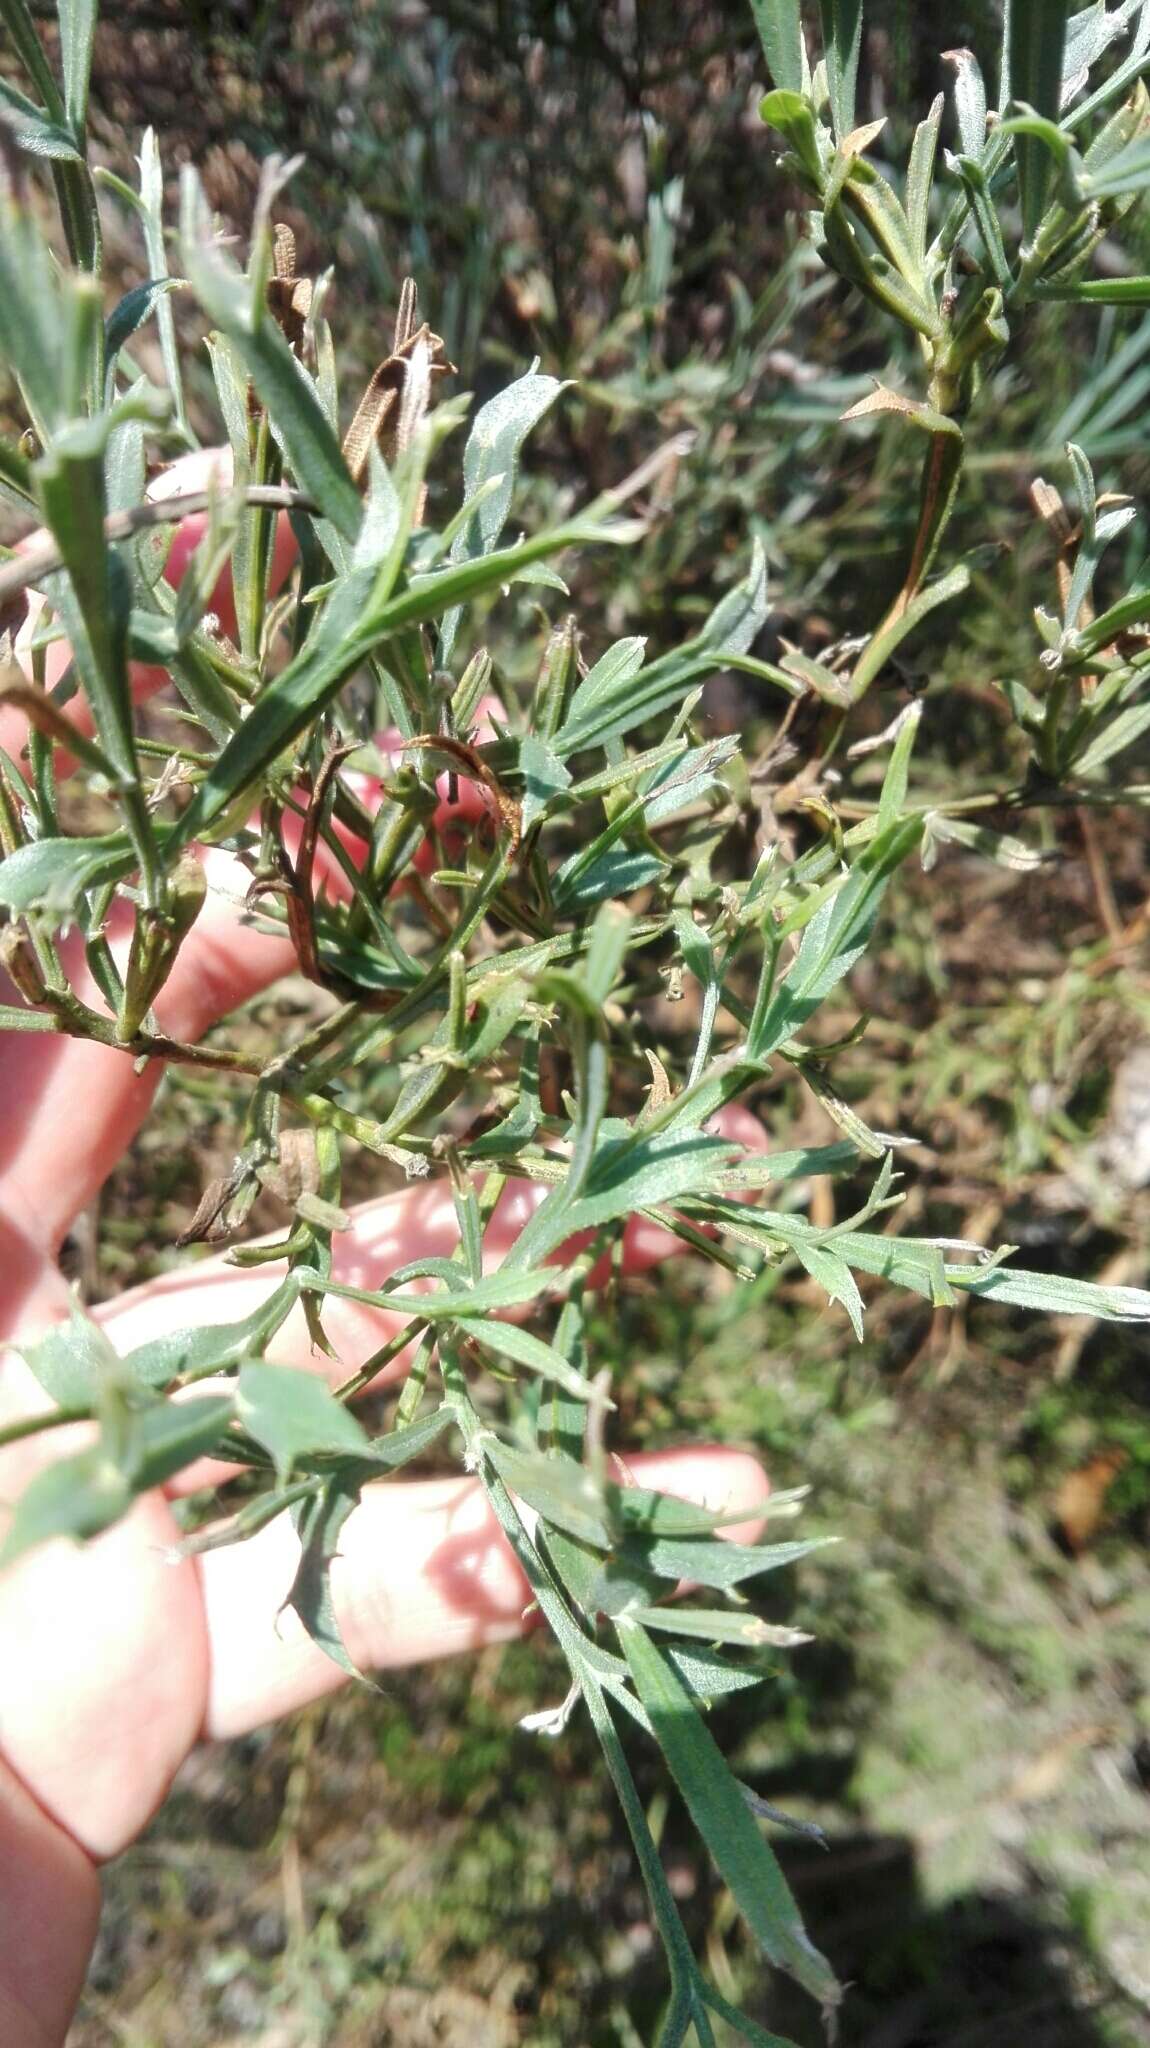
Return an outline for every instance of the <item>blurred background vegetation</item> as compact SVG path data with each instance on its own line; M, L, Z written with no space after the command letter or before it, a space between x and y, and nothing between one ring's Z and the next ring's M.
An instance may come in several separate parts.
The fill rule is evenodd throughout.
M811 1485L807 1524L847 1539L769 1594L818 1640L715 1721L740 1773L767 1799L826 1828L829 1849L779 1843L813 1934L850 1983L842 2039L871 2048L1098 2048L1150 2042L1150 1440L1144 1334L875 1297L864 1343L785 1265L746 1285L678 1260L602 1309L597 1343L616 1371L621 1443L707 1437L755 1446L779 1486ZM335 268L330 308L350 390L387 351L401 279L410 271L466 387L484 395L532 360L576 382L534 442L524 492L544 512L603 487L671 431L695 435L641 545L603 581L601 557L572 591L590 657L625 630L668 644L690 632L761 535L772 572L768 659L784 638L811 654L879 614L901 571L914 506L914 449L883 423L836 424L874 377L904 385L906 367L811 255L756 110L764 74L748 9L721 0L117 0L96 36L95 125L104 162L126 174L150 120L172 171L195 159L222 216L243 233L266 154L305 154L288 196L303 272ZM584 1730L546 1747L515 1724L564 1689L556 1653L535 1643L388 1681L193 1761L146 1840L109 1875L105 1925L74 2048L423 2048L631 2048L652 2038L664 1971L627 1844ZM1144 813L1064 810L1030 835L1043 860L1016 872L955 846L892 888L881 936L840 1010L872 1021L835 1073L873 1126L911 1133L903 1227L1022 1244L1028 1264L1146 1285L1150 1219L1150 990ZM1011 767L992 677L1011 669L1054 582L1053 545L1028 506L1035 475L1066 483L1062 444L1073 434L1108 487L1149 495L1150 318L1052 307L1033 313L1021 362L983 396L955 537L975 572L971 597L858 708L863 741L917 693L927 700L917 764L926 785L993 788ZM71 1250L92 1299L159 1270L234 1128L226 1087L172 1071L158 1111ZM814 2044L818 2024L759 1970L642 1751L635 1758L677 1897L718 1981L769 2025ZM935 44L993 47L991 0L937 10L888 0L865 40L866 94L901 142L945 79ZM809 833L798 778L817 741L817 704L780 726L778 700L742 677L708 686L711 728L741 731L765 818L788 843ZM506 690L534 672L541 632L527 593L492 612L491 643ZM777 1142L824 1142L834 1131L781 1075L757 1103ZM311 999L301 982L254 1004L249 1029L265 1038ZM128 285L143 274L132 223L108 207L109 241ZM195 422L215 435L205 361ZM1140 521L1114 574L1147 551Z

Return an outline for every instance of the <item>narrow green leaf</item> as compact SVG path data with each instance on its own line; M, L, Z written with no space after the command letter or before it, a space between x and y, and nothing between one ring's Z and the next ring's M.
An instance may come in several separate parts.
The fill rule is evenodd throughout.
M770 1961L793 1976L830 2014L841 2000L841 1992L828 1963L807 1937L794 1899L772 1851L753 1818L740 1789L680 1677L635 1620L618 1624L621 1645L638 1693L675 1780L694 1821L745 1920Z
M704 1705L735 1691L749 1689L763 1683L768 1673L744 1662L732 1663L717 1655L683 1643L668 1642L662 1649L667 1660L683 1681L693 1699Z
M1010 1307L1038 1310L1058 1314L1081 1314L1107 1321L1137 1323L1150 1322L1150 1290L1085 1282L1068 1276L1038 1273L997 1265L981 1268L947 1266L947 1279L969 1295Z
M59 1407L93 1406L107 1377L119 1370L120 1360L103 1329L83 1311L74 1297L70 1302L70 1320L56 1324L35 1342L19 1349L41 1387Z
M50 838L21 847L0 862L0 902L14 911L43 910L64 918L73 913L85 889L122 878L133 867L134 855L126 834L118 833L88 839Z
M879 834L856 862L845 884L825 901L808 923L797 956L784 981L773 993L748 1045L750 1056L764 1061L810 1017L828 993L856 963L867 945L880 902L891 875L918 843L923 827L920 818L909 818Z
M1088 743L1074 758L1073 765L1078 775L1085 777L1093 776L1112 758L1136 742L1150 726L1150 703L1129 707L1110 720L1090 728Z
M38 1473L17 1501L14 1513L0 1551L0 1571L13 1563L20 1556L52 1538L67 1537L81 1542L97 1536L127 1513L134 1497L130 1482L98 1444L78 1454L55 1460Z
M930 203L932 192L938 139L944 102L940 93L933 101L928 115L915 129L908 167L905 198L905 208L913 245L920 267L924 264L929 237Z
M1039 282L1032 288L1035 299L1054 302L1145 306L1150 305L1150 275L1111 278L1075 279L1064 281Z
M794 1648L813 1640L803 1631L773 1625L746 1611L733 1608L702 1609L672 1605L664 1607L639 1607L630 1609L625 1618L641 1623L644 1628L731 1647L755 1648L759 1647Z
M933 866L937 845L942 842L955 843L969 848L1005 868L1018 872L1032 871L1042 866L1049 856L1010 835L997 833L968 819L950 818L941 813L931 813L927 815L922 859L925 870Z
M485 1318L480 1329L467 1328L472 1340L500 1356L522 1365L534 1374L559 1386L574 1399L587 1403L592 1397L591 1386L554 1348L519 1325Z
M568 385L558 379L533 370L508 385L478 411L465 448L463 462L464 506L474 503L474 511L457 532L449 556L453 562L467 561L492 552L508 518L523 443ZM439 634L438 659L442 667L450 660L461 615L457 607L445 615Z
M293 1275L288 1277L248 1318L229 1324L212 1324L169 1332L133 1349L123 1359L124 1372L137 1382L161 1390L178 1380L185 1384L237 1367L243 1360L256 1357L284 1322L299 1294Z
M69 130L50 119L46 112L8 82L0 78L0 120L19 148L31 155L62 162L82 163L83 159Z
M119 559L103 540L106 505L102 447L93 453L63 437L34 466L35 485L44 516L58 545L78 608L80 620L68 619L76 656L92 707L98 739L127 786L138 783L128 661L127 635L131 596L129 582Z
M1128 87L1150 68L1150 18L1144 6L1138 11L1138 25L1131 51L1090 94L1076 104L1064 117L1065 126L1072 129L1081 128L1102 107L1124 97Z
M364 1453L368 1446L367 1435L349 1410L336 1400L325 1383L309 1372L255 1361L242 1362L237 1382L236 1413L245 1428L272 1456L281 1483L314 1454L346 1453L352 1456Z
M136 1493L166 1484L173 1476L218 1447L235 1413L232 1397L210 1395L177 1402L157 1402L132 1420L129 1441L130 1454L128 1476Z
M453 1409L446 1405L412 1423L370 1439L367 1456L348 1461L340 1468L365 1481L400 1469L424 1454L456 1422Z
M751 0L751 7L772 82L777 87L798 93L803 89L803 59L802 30L799 0Z
M944 60L952 67L955 111L962 152L977 164L981 161L987 137L987 94L980 66L972 50L960 48L945 52Z
M793 1250L807 1272L827 1294L829 1299L842 1305L846 1311L857 1339L861 1342L863 1337L863 1304L857 1285L847 1265L835 1254L832 1246L795 1240Z
M310 1637L341 1670L354 1677L362 1676L349 1655L339 1625L331 1589L331 1566L338 1554L338 1541L342 1529L359 1502L359 1485L337 1472L319 1491L291 1509L301 1543L300 1561L285 1604L294 1610Z
M95 0L57 0L65 94L65 107L68 120L75 135L80 138L86 126L89 83L97 9Z
M67 413L68 382L64 369L65 320L58 277L50 262L47 244L39 227L13 189L9 179L0 192L0 356L17 379L42 443L49 442L56 426Z
M207 313L239 349L256 390L272 416L299 484L312 494L340 536L354 542L363 518L363 504L343 458L339 442L305 369L297 360L266 307L253 308L251 284L225 254L213 234L211 214L195 171L184 165L181 183L181 233L184 270Z
M863 12L862 0L819 0L829 98L836 141L840 142L855 128L855 107Z
M902 612L872 636L857 663L850 679L851 694L854 699L861 697L900 644L938 606L964 593L969 588L970 574L966 565L960 563L934 582L919 590Z
M1009 69L1011 98L1027 103L1038 114L1056 123L1059 118L1069 0L1011 0ZM1050 175L1050 155L1036 138L1024 136L1017 139L1016 151L1024 240L1032 242L1044 211Z
M633 636L612 644L581 680L568 708L567 719L569 724L577 713L582 717L606 704L617 702L641 669L645 658L646 642L644 638Z
M613 1535L603 1490L588 1468L561 1454L520 1451L490 1435L483 1442L484 1455L512 1493L544 1518L545 1522L585 1542L608 1549Z
M722 667L724 653L745 654L763 624L768 610L766 563L761 543L756 541L749 576L719 602L700 634L679 649L641 668L634 652L642 643L620 642L597 664L574 695L566 719L553 740L554 752L565 757L590 746L598 746L681 703L692 683Z
M622 1563L672 1582L682 1581L726 1592L749 1580L789 1566L836 1541L833 1537L748 1545L719 1536L696 1538L647 1537L632 1532L611 1554Z
M910 763L922 718L922 702L914 702L901 717L884 780L876 820L876 832L881 833L894 827L900 820L907 801Z
M138 199L151 282L168 279L169 269L163 217L164 201L163 168L154 130L148 126L143 135L139 159L140 185ZM176 342L174 318L170 297L162 292L154 305L167 387L172 396L178 428L190 446L198 445L188 421L184 394L181 356Z
M105 324L105 346L110 365L119 351L148 319L163 296L178 287L181 281L167 277L146 280L128 291L114 307Z
M61 123L67 119L64 100L43 48L35 22L25 0L0 0L0 13L13 45L30 78L40 95L52 119Z
M501 1311L525 1304L559 1283L559 1277L553 1269L535 1269L528 1271L504 1267L469 1285L460 1267L453 1265L454 1285L450 1292L421 1295L387 1292L377 1296L360 1294L359 1298L376 1301L390 1312L463 1321L473 1318L482 1319ZM398 1277L405 1280L428 1267L426 1261L402 1268Z
M623 1531L648 1538L689 1539L712 1536L719 1527L754 1518L756 1509L737 1505L724 1515L673 1495L650 1489L628 1486L608 1489L613 1515Z

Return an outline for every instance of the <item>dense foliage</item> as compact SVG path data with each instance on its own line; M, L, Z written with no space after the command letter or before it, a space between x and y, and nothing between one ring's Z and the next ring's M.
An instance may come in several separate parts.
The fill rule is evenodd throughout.
M1013 7L993 107L971 53L952 53L957 150L938 160L943 100L916 126L903 175L882 158L884 122L858 122L859 6L825 6L823 59L812 72L796 5L755 4L772 86L761 109L788 152L763 172L791 180L823 261L888 323L909 390L881 383L849 409L922 438L922 486L900 585L876 624L815 654L789 639L760 652L771 601L761 543L694 633L658 654L566 610L570 593L607 585L617 550L645 544L687 446L673 438L629 475L514 537L513 496L528 435L567 400L561 379L532 367L476 409L455 467L470 401L440 394L450 352L404 290L392 348L354 406L341 387L323 280L301 277L276 205L292 166L265 165L243 271L217 233L196 172L182 176L178 277L169 275L159 145L144 137L137 189L106 173L104 191L140 226L142 281L104 308L100 214L84 141L92 15L63 6L58 78L19 0L3 8L36 101L9 85L0 264L0 343L28 428L0 452L5 502L44 535L0 570L5 605L42 591L26 675L8 667L5 699L30 722L26 754L0 756L8 1029L62 1032L251 1081L237 1165L207 1192L189 1236L230 1237L292 1160L298 1175L278 1283L248 1322L175 1333L120 1360L84 1315L29 1353L51 1400L98 1429L92 1446L50 1466L15 1508L3 1559L53 1535L94 1536L146 1490L212 1451L244 1468L223 1530L213 1507L189 1551L293 1515L303 1546L291 1604L333 1657L344 1660L327 1573L360 1490L449 1441L478 1475L571 1669L623 1804L671 1972L661 2041L712 2040L715 2013L752 2041L771 2038L702 1971L685 1936L618 1734L619 1715L650 1733L763 1952L831 2013L841 1996L831 1967L809 1942L766 1837L699 1707L767 1677L798 1633L749 1616L737 1588L807 1551L804 1543L725 1544L711 1515L615 1481L602 1449L610 1396L589 1331L626 1219L639 1214L742 1280L794 1260L862 1335L865 1275L944 1307L966 1300L1135 1321L1150 1317L1146 1293L1017 1267L1001 1249L883 1229L899 1200L898 1137L869 1128L835 1086L834 1062L866 1026L827 1042L818 1014L864 957L887 886L907 860L958 843L1016 870L1042 858L1023 832L1032 813L1142 801L1123 768L1150 723L1143 580L1095 596L1105 553L1135 517L1069 446L1077 524L1048 484L1036 501L1058 544L1057 602L1037 612L1031 651L995 682L1012 729L988 789L915 771L916 699L853 746L852 719L936 610L973 591L970 560L941 566L988 375L1024 343L1034 305L1145 305L1150 285L1113 254L1150 174L1150 8ZM301 972L333 999L320 1020L274 1057L165 1037L153 1008L204 899L197 846L238 851L261 919L290 933ZM401 1323L388 1346L333 1386L266 1362L265 1348L300 1301L322 1352L324 1301L354 1292L337 1276L344 1176L356 1147L403 1175L450 1179L459 1250L406 1264L360 1296ZM163 580L167 529L193 507L147 479L158 458L194 441L174 295L199 305L230 461L204 491L205 533L177 592ZM836 1143L758 1152L726 1114L785 1062L840 1128ZM699 688L719 670L778 694L786 707L758 763L698 726ZM799 708L810 720L798 848L773 829L768 804ZM171 745L141 734L132 664L171 682L187 735ZM545 1190L495 1270L483 1240L509 1179ZM857 1213L828 1223L803 1212L813 1180L872 1174ZM368 1431L347 1405L402 1355L410 1370L384 1428ZM104 1007L75 995L60 947L77 930ZM33 171L49 167L70 260L56 263ZM676 199L667 185L652 216L650 311ZM643 1020L665 990L691 1024L653 1039ZM166 383L141 376L132 351L154 324ZM132 906L131 947L118 958L105 933L114 903ZM287 519L294 568L281 589L276 541ZM49 689L45 662L63 638L72 654ZM213 608L227 568L235 621ZM207 1377L228 1389L173 1401ZM684 1578L699 1601L665 1602Z

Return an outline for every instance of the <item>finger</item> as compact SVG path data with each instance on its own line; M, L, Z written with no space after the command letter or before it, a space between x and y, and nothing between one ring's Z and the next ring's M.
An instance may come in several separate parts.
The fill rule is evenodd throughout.
M100 1915L99 1883L90 1861L73 1839L49 1819L15 1777L0 1762L0 2039L11 2048L55 2048L64 2040L80 1994Z
M6 1649L0 1680L0 1752L47 1813L95 1857L118 1853L147 1823L201 1730L209 1677L207 1637L196 1562L168 1563L180 1535L169 1506L159 1494L142 1497L122 1521L82 1548L58 1538L20 1557L0 1575L0 1637Z
M437 1480L371 1487L341 1532L331 1588L341 1629L352 1661L363 1671L390 1669L506 1641L525 1631L530 1592L476 1480ZM292 1609L280 1611L298 1561L299 1545L291 1526L282 1519L243 1545L206 1554L200 1561L211 1663L204 1732L214 1739L235 1736L336 1689L343 1675L309 1637ZM644 1483L722 1512L746 1512L749 1519L729 1534L752 1540L770 1487L758 1461L745 1453L715 1447L637 1456L629 1467Z

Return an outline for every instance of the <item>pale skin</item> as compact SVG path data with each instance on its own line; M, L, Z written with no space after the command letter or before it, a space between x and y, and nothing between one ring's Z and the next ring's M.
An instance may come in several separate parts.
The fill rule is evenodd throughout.
M9 2048L56 2048L64 2041L82 1986L99 1914L99 1865L129 1845L159 1807L181 1765L200 1739L234 1737L330 1692L345 1680L281 1605L292 1576L296 1540L285 1517L246 1544L172 1562L178 1531L167 1493L146 1496L123 1522L84 1548L58 1541L22 1560L0 1579L0 2039ZM4 1039L0 1107L0 1344L24 1344L68 1313L68 1292L57 1263L61 1243L146 1118L162 1072L157 1061L141 1076L116 1049L51 1036L11 1034ZM359 1669L388 1669L512 1639L531 1625L528 1590L474 1480L449 1478L373 1485L343 1531L332 1581L344 1638ZM157 1006L161 1029L186 1043L295 966L288 940L255 931L240 913L247 877L228 853L205 855L210 893ZM123 1351L162 1331L245 1316L280 1275L276 1266L239 1270L220 1255L101 1304L98 1317ZM362 1206L336 1241L338 1277L377 1287L396 1264L425 1252L450 1252L456 1238L451 1202L438 1183L408 1188ZM753 1538L768 1483L756 1459L733 1449L695 1446L629 1460L636 1479L748 1519L725 1532L736 1540ZM268 1351L278 1362L345 1377L391 1335L395 1322L359 1305L332 1301L324 1320L340 1358L336 1368L313 1352L302 1319L293 1314ZM11 1503L43 1461L77 1445L74 1431L51 1431L0 1452L0 1503ZM45 1398L16 1350L0 1356L0 1428L45 1407ZM507 1189L488 1236L493 1262L513 1239L540 1191L519 1183ZM628 1227L626 1263L638 1268L664 1255L674 1242L650 1226ZM0 712L0 742L17 756L24 738L11 711ZM73 939L69 953L78 992L101 1008ZM763 1141L749 1117L731 1132L749 1144Z

